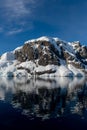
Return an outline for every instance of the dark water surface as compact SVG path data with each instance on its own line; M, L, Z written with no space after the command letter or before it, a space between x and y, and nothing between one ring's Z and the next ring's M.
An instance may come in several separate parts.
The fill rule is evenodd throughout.
M53 79L31 79L31 80L23 78L21 79L15 79L0 78L0 130L7 129L22 129L29 130L38 129L42 130L51 129L59 130L64 129L75 130L86 130L87 128L87 82L85 78L61 78L57 77Z

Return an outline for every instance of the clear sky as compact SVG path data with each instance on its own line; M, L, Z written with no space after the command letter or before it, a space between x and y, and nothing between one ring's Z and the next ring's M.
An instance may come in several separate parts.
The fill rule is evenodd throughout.
M0 0L0 54L4 53L2 52L10 51L23 44L24 42L25 41L33 38L37 38L41 36L47 36L58 37L64 40L69 41L74 41L78 40L82 42L82 44L87 44L87 0Z

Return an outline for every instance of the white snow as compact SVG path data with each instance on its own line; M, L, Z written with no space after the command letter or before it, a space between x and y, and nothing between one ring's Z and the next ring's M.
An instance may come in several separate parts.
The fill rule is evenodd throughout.
M75 74L73 75L79 77L84 76L84 74L81 70L76 68L70 64L68 64L69 71L70 70Z
M58 69L56 73L58 75L61 77L66 76L64 77L69 77L73 76L72 70L71 72L66 66L61 65Z
M40 66L35 69L36 72L43 72L49 70L55 71L55 73L48 74L44 74L40 76L42 77L46 77L44 76L51 77L57 76L61 77L65 76L66 77L70 77L74 76L72 71L67 68L67 67L63 65L59 66L53 65L46 65L48 66L43 67L45 66Z
M25 44L30 42L43 41L48 41L49 43L50 39L51 38L44 36L39 38L26 41Z
M28 72L27 74L26 70L17 70L14 72L14 76L18 78L23 77L28 77Z
M3 76L2 74L2 76L9 77L13 77L13 72L17 69L12 65L11 65L7 67L2 69Z
M53 65L46 65L48 66L43 67L45 66L40 66L35 69L36 72L43 72L49 70L55 71L57 66Z
M56 37L52 39L56 40L55 41L55 42L59 41L63 41L62 40Z
M57 38L53 38L44 36L39 38L26 41L25 44L32 42L41 41L45 41L49 42L54 45L55 48L59 50L57 51L60 51L60 48L57 46L56 41L59 39ZM35 45L34 44L34 46L35 46ZM37 47L37 46L36 45L36 47Z
M60 59L61 66L53 65L42 66L38 65L38 66L32 61L28 61L20 63L21 62L18 62L15 58L15 54L14 56L15 51L20 51L20 49L24 46L19 46L21 47L17 47L14 51L4 53L1 57L0 62L0 76L15 76L13 77L17 76L18 77L31 76L31 73L35 74L35 72L45 72L51 70L51 71L55 71L55 73L48 74L48 73L42 75L40 75L44 77L48 76L51 77L58 76L62 77L63 76L84 76L84 72L83 74L82 70L76 68L70 64L69 63L66 67L66 62L60 58L59 61ZM66 42L67 41L62 41L62 40L58 38L53 38L44 36L39 38L31 40L25 42L25 44L30 42L43 41L47 41L55 47L55 49L57 49L60 54L61 52L61 51L60 47L63 46L63 49L68 53L74 57L75 57L75 51L74 49L75 45L79 44L79 42L78 41L74 43ZM43 47L43 51L45 55L46 54L46 50L45 49L49 50L48 49L50 48L42 46ZM34 45L31 46L35 49L38 48L38 44L36 44ZM59 47L56 42L59 41L60 41ZM30 70L30 73L28 74L27 70ZM20 67L24 68L19 70L18 68L22 68ZM35 62L37 62L36 60ZM25 71L24 69L25 67Z
M5 61L9 60L10 61L15 60L15 56L14 56L13 52L8 52L4 53L1 57L1 61Z
M20 51L20 48L21 50L23 46L19 46L21 47L17 47L14 51L15 52L16 51Z
M25 61L27 62L23 62L16 66L18 67L16 68L21 67L25 68L31 71L31 73L34 72L35 67L36 67L35 63L34 63L31 61Z

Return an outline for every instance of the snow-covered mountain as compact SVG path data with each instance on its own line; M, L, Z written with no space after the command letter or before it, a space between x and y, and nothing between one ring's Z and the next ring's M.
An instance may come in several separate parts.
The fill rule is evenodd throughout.
M58 38L44 37L39 37L41 38L26 41L23 46L19 47L14 50L13 51L4 53L1 57L0 62L0 75L3 76L13 76L17 77L24 76L28 77L29 76L39 76L43 77L48 76L50 77L55 76L85 76L87 72L86 70L87 66L87 46L85 46L81 45L79 41L73 42L72 43L64 41Z

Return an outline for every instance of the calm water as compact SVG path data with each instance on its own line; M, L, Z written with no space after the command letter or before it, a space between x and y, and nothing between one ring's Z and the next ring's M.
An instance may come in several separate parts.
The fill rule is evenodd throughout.
M74 79L68 78L61 78L57 77L54 79L31 79L31 80L23 78L21 79L12 79L0 78L0 128L1 130L6 128L7 129L24 129L28 130L37 129L43 130L50 129L64 129L75 130L79 129L83 129L83 130L87 129L87 84L86 79L82 78L72 78Z

